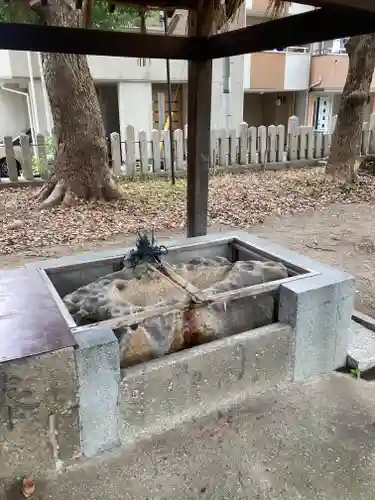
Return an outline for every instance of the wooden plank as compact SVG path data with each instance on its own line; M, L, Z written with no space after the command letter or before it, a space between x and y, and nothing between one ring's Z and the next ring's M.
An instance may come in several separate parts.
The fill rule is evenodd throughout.
M73 346L75 342L67 324L50 292L42 279L38 270L21 268L13 270L1 270L0 275L0 294L2 302L2 313L0 317L0 363L26 357ZM40 313L41 304L43 304L43 314Z
M202 45L201 52L201 57L214 58L219 58L280 48L303 45L323 40L328 40L360 34L365 34L374 32L375 14L365 12L355 9L332 7L325 8L249 26L245 28L216 35L209 37L207 46Z
M188 142L187 169L187 237L193 237L207 234L208 201L208 193L210 158L211 114L212 70L212 59L198 61L188 60ZM204 35L209 35L212 24L207 21L210 17L209 7L206 6L204 12L189 12L189 36Z
M163 10L187 9L185 10L194 9L197 7L197 0L114 0L109 3L114 6L120 8L125 8L129 6L135 6L156 7Z
M98 55L124 57L138 57L162 59L175 59L184 60L201 58L200 52L202 44L205 45L205 38L181 36L174 36L158 34L146 34L130 32L120 32L89 29L57 27L32 24L0 23L0 49L17 50L26 50L40 52Z

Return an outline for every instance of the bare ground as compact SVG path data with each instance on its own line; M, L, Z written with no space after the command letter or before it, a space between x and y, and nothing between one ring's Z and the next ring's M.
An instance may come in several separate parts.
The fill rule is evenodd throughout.
M375 226L372 220L372 206L375 199L375 180L366 180L356 193L344 193L331 185L327 188L326 182L300 171L299 173L257 175L214 179L211 184L210 195L211 200L210 231L220 231L239 226L255 232L266 238L335 267L339 267L354 275L357 280L357 308L363 312L375 314ZM134 200L127 200L125 206L114 205L101 208L87 206L67 211L37 212L28 200L27 190L0 190L0 209L2 200L5 210L0 237L0 267L14 267L23 265L29 261L115 246L134 245L134 232L137 227L149 227L154 221L159 238L170 238L183 234L184 222L185 186L181 184L173 193L163 188L164 192L155 194L154 189L145 184L141 189L142 202L136 206ZM135 196L136 183L126 188ZM104 221L99 219L99 214L104 210ZM15 214L22 219L14 224ZM164 204L160 209L157 204L161 199ZM170 200L168 205L164 203L166 196ZM111 226L118 227L118 231L111 230ZM17 244L21 238L24 247Z

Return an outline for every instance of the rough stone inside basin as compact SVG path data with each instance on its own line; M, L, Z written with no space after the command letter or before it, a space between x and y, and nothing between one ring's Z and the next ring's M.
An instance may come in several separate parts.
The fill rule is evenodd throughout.
M120 342L121 367L125 367L168 354L172 352L269 324L273 322L275 304L274 297L270 295L232 294L236 290L288 277L287 268L280 262L264 262L252 260L232 262L223 257L195 258L164 268L148 263L143 263L134 268L126 267L119 271L107 275L66 295L63 299L66 306L78 326L105 321L110 321L109 325L113 328Z

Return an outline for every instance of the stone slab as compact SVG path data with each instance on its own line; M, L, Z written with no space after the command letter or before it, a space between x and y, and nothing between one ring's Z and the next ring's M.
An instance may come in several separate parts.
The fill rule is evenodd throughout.
M281 286L280 297L279 320L292 325L295 331L296 339L296 360L294 372L294 380L301 380L331 372L345 365L350 332L351 317L354 306L355 282L350 276L343 274L321 274L290 282Z
M29 357L0 365L0 485L12 479L30 474L44 474L50 471L55 471L70 463L79 454L79 427L76 395L77 390L73 347L45 354Z
M120 418L120 433L122 442L126 444L142 435L152 435L178 425L182 422L229 406L253 393L291 381L293 376L294 356L294 335L290 326L276 323L218 340L131 368L124 370L119 392Z
M375 367L375 332L352 320L351 325L351 336L349 342L347 359L347 363L351 368L360 370L361 371L365 371Z
M91 457L105 450L111 449L119 444L118 429L118 407L120 372L119 347L117 338L111 329L103 327L86 329L74 334L77 344L75 354L78 382L79 409L81 432L81 451L87 457Z
M69 469L66 473L37 483L40 500L81 500L86 497L92 500L192 500L242 500L246 499L269 500L373 500L375 488L375 386L343 375L333 375L304 383L295 383L277 391L270 391L247 400L245 404L229 412L188 424L151 440L146 440Z
M66 323L53 297L43 281L38 271L34 269L20 269L0 271L0 363L59 349L70 347L74 345L74 340Z

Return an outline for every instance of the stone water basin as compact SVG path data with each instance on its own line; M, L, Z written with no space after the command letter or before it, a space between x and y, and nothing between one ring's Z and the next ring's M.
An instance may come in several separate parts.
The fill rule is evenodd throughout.
M153 265L141 264L134 269L126 268L108 275L78 289L63 298L64 303L78 326L105 321L123 320L126 324L111 323L119 340L121 365L124 368L131 365L199 344L272 323L274 316L274 299L271 295L250 297L246 296L233 301L226 294L237 290L288 277L288 270L282 263L254 261L238 261L234 263L223 257L209 258L196 257L185 263L183 262L173 266L173 271L189 284L203 292L202 303L197 303L192 296L184 287L163 276ZM216 296L223 295L222 300L217 300Z
M308 271L280 261L242 244L233 238L222 239L218 242L170 247L165 259L166 269L147 263L139 265L134 269L126 267L122 269L120 256L67 266L58 266L53 269L45 269L46 275L54 289L71 327L77 336L81 328L104 325L112 329L119 341L121 367L125 368L184 349L270 324L278 320L278 290L282 283Z

